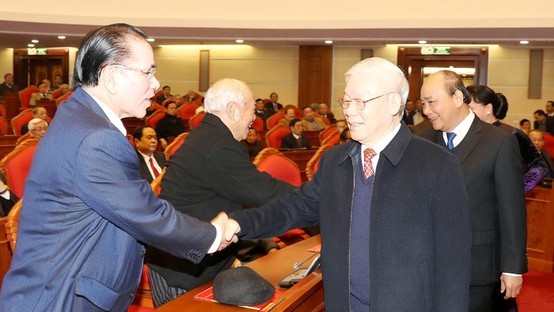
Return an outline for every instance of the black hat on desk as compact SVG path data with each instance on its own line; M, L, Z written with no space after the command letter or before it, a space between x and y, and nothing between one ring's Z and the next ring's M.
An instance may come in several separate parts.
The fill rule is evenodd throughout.
M239 267L227 270L220 273L214 278L213 289L214 299L222 303L234 305L257 305L265 302L272 298L275 292L275 287L249 267Z

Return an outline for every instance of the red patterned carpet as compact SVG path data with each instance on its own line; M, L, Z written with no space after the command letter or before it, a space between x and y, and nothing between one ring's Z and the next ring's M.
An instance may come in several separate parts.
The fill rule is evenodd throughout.
M554 312L554 273L550 273L535 271L531 271L524 275L524 285L520 294L517 298L519 312Z

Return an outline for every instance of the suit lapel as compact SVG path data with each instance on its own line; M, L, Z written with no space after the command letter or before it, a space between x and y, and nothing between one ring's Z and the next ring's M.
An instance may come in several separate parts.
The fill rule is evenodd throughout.
M478 144L482 137L483 123L476 117L475 117L466 135L462 141L457 147L453 149L454 155L455 153L461 163L463 163L466 158L468 157ZM444 146L444 140L442 140L443 144Z

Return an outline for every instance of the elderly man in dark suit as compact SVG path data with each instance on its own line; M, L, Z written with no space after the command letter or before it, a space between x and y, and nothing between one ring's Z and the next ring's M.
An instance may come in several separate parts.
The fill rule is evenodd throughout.
M225 213L220 215L209 224L177 212L170 203L156 198L147 182L141 178L136 153L125 136L126 130L120 118L131 117L142 118L159 83L154 75L155 67L153 51L142 31L128 24L114 24L93 30L83 40L75 61L74 80L78 86L73 94L57 111L51 126L37 148L25 188L25 197L19 220L17 247L0 292L0 311L126 311L133 300L141 275L145 250L143 243L150 244L195 262L201 261L208 252L214 252L234 240L230 234L239 228L229 227Z
M290 195L262 207L234 214L241 227L239 236L253 238L277 234L291 228L320 222L322 243L321 256L326 311L451 311L467 312L469 296L470 248L470 232L467 197L464 189L462 173L455 157L442 148L425 140L413 136L401 119L408 92L408 83L400 69L392 63L380 58L368 58L354 65L346 74L346 85L344 95L340 103L350 128L353 142L341 144L326 152L319 162L319 169L312 180Z
M141 176L150 183L160 175L166 163L166 159L164 153L157 151L158 145L158 141L156 133L154 129L148 126L138 126L133 133L133 137L140 165Z
M302 120L296 118L291 120L289 124L289 128L292 132L290 134L282 138L281 143L281 148L289 148L293 149L296 148L300 148L311 149L308 139L302 135L303 129L303 125Z
M205 108L207 113L200 125L193 130L182 145L169 160L167 170L162 180L160 197L172 203L177 210L202 220L210 220L222 210L228 213L239 211L246 205L256 207L289 193L294 189L291 185L273 178L268 174L258 171L251 161L246 149L240 141L246 138L251 124L255 118L254 109L254 99L250 88L243 82L233 79L222 79L213 84L205 95ZM237 245L214 254L197 264L191 262L153 248L148 250L150 279L155 305L159 306L200 285L214 278L219 272L230 268L237 254Z
M470 212L472 232L471 267L470 311L499 311L503 302L500 294L504 293L504 299L516 297L522 286L522 274L527 271L526 252L526 212L519 146L515 136L504 130L482 121L469 109L468 105L471 101L471 96L456 73L449 71L440 71L428 77L422 87L421 94L425 112L434 127L421 135L451 151L457 158L464 173L465 184L470 203Z

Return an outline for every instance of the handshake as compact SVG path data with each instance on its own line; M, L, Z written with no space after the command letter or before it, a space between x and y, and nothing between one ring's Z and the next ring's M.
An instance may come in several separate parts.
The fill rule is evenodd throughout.
M232 243L236 243L238 240L237 234L240 232L240 225L233 219L229 218L225 212L221 212L213 219L212 219L210 223L215 226L222 230L221 241L217 251L221 251Z

